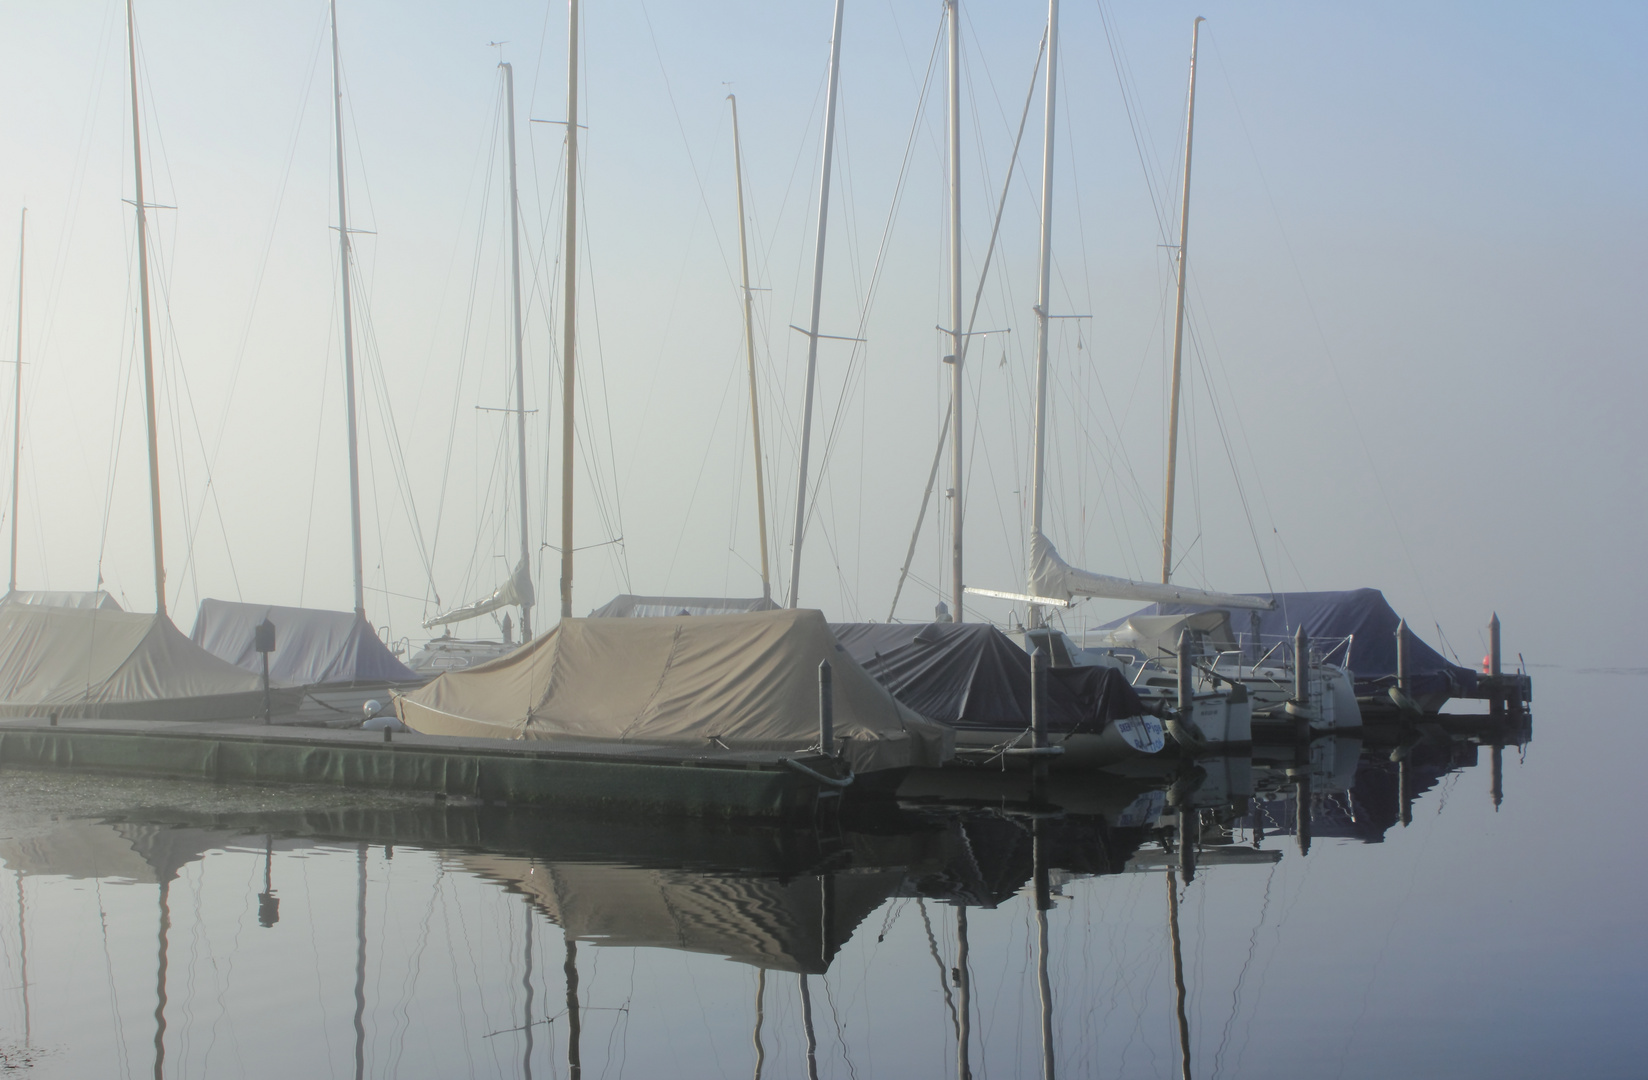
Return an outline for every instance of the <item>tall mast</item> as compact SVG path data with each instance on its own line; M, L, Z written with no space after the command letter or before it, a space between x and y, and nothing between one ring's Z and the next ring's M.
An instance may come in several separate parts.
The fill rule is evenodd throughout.
M963 544L964 498L962 426L963 370L965 336L962 321L962 287L960 189L960 117L958 0L946 0L948 31L948 155L950 216L951 354L951 464L953 491L951 512L952 522L952 608L954 621L962 622L964 589L963 566Z
M573 532L573 490L576 315L576 223L578 115L578 0L569 0L568 77L566 134L567 148L564 277L563 401L561 578L560 582L561 618L572 616Z
M1179 243L1176 250L1177 278L1177 292L1170 399L1169 433L1163 535L1162 584L1169 584L1172 567L1172 540L1175 499L1176 460L1181 380L1181 362L1186 290L1186 261L1196 77L1196 61L1199 25L1204 19L1199 16L1194 21L1190 65L1184 165L1182 184Z
M24 257L26 233L26 207L20 216L18 303L16 346L16 373L14 407L14 429L13 468L11 498L11 541L9 591L14 593L17 588L17 565L20 453L21 379L23 331Z
M156 399L153 364L147 253L146 224L136 70L133 0L127 0L127 20L132 113L140 309L143 354L152 530L153 565L157 614L164 616L166 611L156 412Z
M735 162L745 334L754 452L756 496L758 517L763 598L770 600L771 596L762 455L753 328L753 295L750 284L741 164L741 152L735 95L729 94L728 99L731 104Z
M341 77L335 0L330 1L332 46L340 253L340 270L343 336L343 350L346 386L346 415L351 513L351 532L354 592L354 609L358 617L365 617L364 586L356 409L356 385L354 369L350 272L350 245L346 198L344 149L341 116Z
M512 277L512 303L517 425L521 559L523 566L529 566L531 559L528 519L528 495L524 392L524 373L519 242L519 205L516 168L516 139L512 66L508 63L500 63L505 83L508 158L509 170ZM521 598L521 633L523 642L530 641L532 637L530 614L532 603L530 596Z
M815 259L811 315L808 334L808 356L791 572L788 608L796 608L798 600L798 584L804 534L809 453L819 334L822 284L835 124L844 0L836 0L833 21L823 152L815 246Z
M1037 320L1036 402L1035 408L1032 492L1032 538L1043 534L1043 523L1049 316L1053 175L1055 136L1059 0L1049 0L1047 35L1048 39L1048 60L1046 81L1038 301L1035 309ZM1033 626L1040 626L1040 607L1030 607L1030 621ZM1032 564L1030 568L1031 583L1028 592L1035 593Z

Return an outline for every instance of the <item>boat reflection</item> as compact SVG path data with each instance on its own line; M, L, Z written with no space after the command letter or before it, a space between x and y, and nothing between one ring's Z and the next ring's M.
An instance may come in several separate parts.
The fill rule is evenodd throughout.
M1302 856L1314 838L1375 844L1412 816L1412 802L1478 760L1476 743L1423 733L1403 745L1371 751L1346 736L1254 751L1252 756L1183 760L1159 775L1055 777L1027 787L1026 772L967 775L968 790L923 793L871 818L813 828L682 820L642 823L470 804L385 802L363 806L217 795L202 809L194 785L145 787L144 811L96 809L133 803L95 779L63 777L90 817L5 807L0 857L16 877L16 930L0 939L21 980L21 1028L27 1046L43 1022L31 982L53 960L39 949L44 936L103 936L106 957L135 955L135 943L109 952L111 928L147 927L147 974L108 970L127 1008L142 998L154 1076L203 1070L190 1031L218 1003L199 973L210 921L239 918L260 928L233 938L276 976L296 978L283 955L306 931L316 946L317 1007L348 1026L354 1076L383 1074L386 1031L402 1042L414 1036L411 1004L439 994L417 962L432 934L449 955L453 996L475 1002L480 1018L431 1020L445 1041L498 1048L517 1038L509 1072L529 1077L553 1047L554 1071L581 1075L592 1030L605 1054L617 1025L612 1012L667 1008L657 1002L597 1003L603 952L697 954L752 969L753 995L715 999L716 1014L743 1028L759 1076L785 1044L804 1054L807 1075L819 1074L820 1034L849 1043L834 1001L823 1024L814 1024L821 993L843 978L839 962L848 946L865 969L903 911L920 910L922 939L937 966L948 1032L942 1052L964 1080L1000 1046L988 1036L1007 978L999 965L981 986L971 963L982 943L997 964L1005 941L1034 961L1035 985L1016 992L1038 1019L1018 1037L1039 1049L1044 1076L1057 1072L1062 1012L1078 1018L1089 1007L1056 971L1067 919L1053 917L1069 896L1093 895L1085 880L1160 873L1166 880L1164 952L1172 951L1174 1029L1182 1075L1191 1076L1190 988L1178 909L1200 875L1291 858L1275 838L1293 836ZM58 882L97 882L100 926L73 925ZM154 899L117 924L104 913L110 895L139 898L151 887ZM996 909L1023 912L1024 936L1006 938ZM297 1012L263 1019L289 1038L303 1027ZM1492 798L1503 798L1503 776L1493 769Z

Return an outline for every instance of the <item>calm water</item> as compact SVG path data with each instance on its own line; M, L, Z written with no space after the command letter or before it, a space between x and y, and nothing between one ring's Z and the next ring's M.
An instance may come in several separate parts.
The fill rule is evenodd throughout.
M1536 671L1544 708L1528 749L1504 751L1503 805L1493 805L1488 748L1436 743L1414 750L1405 781L1387 755L1326 743L1298 767L1314 776L1308 856L1296 832L1297 800L1285 771L1264 766L1108 784L1067 795L1065 813L1038 817L1010 806L920 807L835 832L654 826L413 801L15 773L0 776L0 1064L46 1077L959 1076L959 1046L974 1078L1042 1076L1048 1046L1057 1076L1183 1076L1182 1033L1193 1076L1642 1076L1641 1007L1648 986L1638 833L1625 810L1646 739L1631 712L1642 674ZM1200 837L1187 866L1179 833Z

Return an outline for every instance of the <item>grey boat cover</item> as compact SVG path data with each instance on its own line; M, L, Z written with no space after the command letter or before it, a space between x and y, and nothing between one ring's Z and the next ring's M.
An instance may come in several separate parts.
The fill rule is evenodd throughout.
M519 892L570 937L604 946L660 948L713 955L766 969L820 975L860 923L900 889L906 876L897 869L834 874L831 902L826 906L819 876L808 874L779 878L729 872L558 862L504 855L468 854L452 857L457 867Z
M1269 597L1215 592L1178 585L1136 581L1095 573L1069 566L1044 533L1032 532L1030 549L1031 561L1030 589L1036 596L1067 603L1081 597L1131 600L1268 610L1275 606Z
M832 628L845 650L902 703L932 719L961 729L1026 730L1030 725L1030 656L997 628L985 623L935 623L927 624L837 624ZM1144 715L1148 711L1121 671L1104 667L1049 668L1048 730L1055 734L1100 733L1110 721Z
M167 720L247 719L262 714L261 679L209 653L183 635L165 615L104 610L0 605L0 716L46 716ZM274 711L293 712L299 700L296 691L277 689L271 698Z
M400 719L415 731L431 734L530 740L569 738L707 749L802 751L817 745L818 671L822 659L833 665L835 739L842 756L856 772L939 766L953 754L954 732L900 704L838 646L820 611L779 610L746 614L646 619L563 619L555 629L510 654L476 668L446 672L426 686L396 699Z
M276 627L276 650L269 656L271 680L287 685L414 683L422 678L394 656L365 618L352 612L232 602L208 598L201 602L191 639L210 653L244 670L261 674L261 657L255 648L255 628L267 617Z
M88 591L12 590L0 600L0 604L13 604L84 609L122 610L111 594L103 590Z
M697 616L775 610L781 607L769 598L727 598L620 595L590 613L591 618L630 617L656 617L690 615Z

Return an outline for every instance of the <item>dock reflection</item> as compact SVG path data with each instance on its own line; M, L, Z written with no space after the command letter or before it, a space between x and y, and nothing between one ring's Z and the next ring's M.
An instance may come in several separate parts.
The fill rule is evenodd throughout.
M947 1035L929 1049L965 1080L994 1048L980 1032L995 1022L978 1004L1000 998L999 973L980 984L971 912L1019 909L1028 920L1022 958L1033 962L1035 1022L1018 1036L1039 1048L1043 1076L1059 1071L1062 1009L1080 1017L1084 1001L1060 1002L1060 941L1049 920L1079 882L1159 873L1168 883L1158 918L1174 975L1170 1011L1181 1075L1192 1076L1192 978L1188 978L1179 907L1199 874L1305 856L1314 841L1380 843L1442 779L1478 765L1475 742L1428 738L1369 751L1353 738L1330 738L1241 756L1181 762L1154 775L1062 777L1029 791L1022 775L968 775L963 788L932 781L874 817L810 828L681 820L642 822L446 803L334 805L223 796L198 807L188 785L144 788L147 810L107 810L84 818L9 807L0 856L16 878L16 932L2 943L20 979L19 1019L25 1046L39 1033L40 940L103 935L108 986L124 1030L104 1050L123 1061L136 1055L134 1002L143 995L153 1076L203 1071L197 1031L212 1010L255 1009L276 1040L306 1029L302 1009L265 1009L274 989L246 1003L200 979L202 942L243 916L256 930L220 947L250 954L286 992L300 980L292 946L314 941L315 1009L328 1016L347 1001L349 1056L332 1064L358 1077L392 1072L396 1057L425 1037L487 1050L501 1075L582 1074L593 1023L601 1052L663 1005L626 998L612 1005L600 955L692 954L751 969L753 987L713 1000L717 1016L739 1027L757 1078L788 1045L809 1077L820 1075L823 1033L848 1055L856 1038L876 1042L894 1034L818 1023L819 991L851 943L864 964L904 910L919 910L926 949L938 971ZM134 932L149 887L149 974L140 981L119 933ZM99 918L61 901L63 885L96 882ZM438 987L424 954L444 953L447 983ZM63 1000L53 997L48 1027L63 1027ZM988 922L989 948L1002 948L1002 922ZM1503 799L1502 771L1491 770L1494 805ZM952 915L935 931L929 904ZM897 966L913 971L928 962L915 953Z

